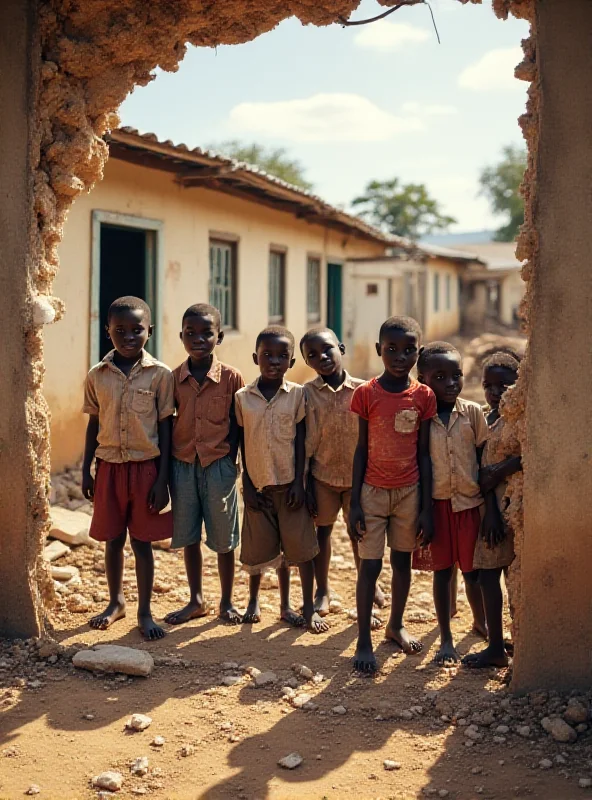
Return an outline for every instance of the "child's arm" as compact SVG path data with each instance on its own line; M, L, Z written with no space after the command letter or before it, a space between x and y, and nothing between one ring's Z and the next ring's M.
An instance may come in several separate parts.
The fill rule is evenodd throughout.
M266 504L265 496L257 491L249 476L246 453L244 434L244 428L239 426L239 438L243 470L242 474L243 494L244 504L252 510L257 512L262 511Z
M496 495L492 490L484 494L485 506L485 512L482 527L482 538L490 549L499 544L506 538L506 532L503 517L499 508Z
M295 450L295 477L288 491L287 506L295 510L300 508L303 504L305 499L304 484L305 453L306 425L305 419L303 419L296 425Z
M172 436L172 416L169 416L158 422L158 437L160 453L158 473L157 477L148 497L148 506L150 511L154 513L160 513L167 505L169 501L169 491L168 491Z
M424 547L430 543L434 536L432 497L432 467L429 448L431 419L421 421L418 437L418 464L420 476L421 506L418 523L418 530L421 534L421 542Z
M361 540L366 530L365 516L361 504L361 493L367 466L368 452L368 421L360 416L359 423L358 442L354 456L352 480L352 493L349 520L349 533L353 540L357 541Z
M503 481L522 469L521 456L511 456L496 464L481 468L479 475L479 481L481 489L483 493L491 492Z
M98 446L99 416L94 414L90 414L87 426L85 444L82 472L82 491L85 498L92 501L94 494L94 480L91 474L91 468L95 455L96 450Z
M235 407L235 397L233 396L230 409L229 422L229 432L227 437L227 441L230 448L229 455L232 461L236 464L240 440L240 428L237 421Z

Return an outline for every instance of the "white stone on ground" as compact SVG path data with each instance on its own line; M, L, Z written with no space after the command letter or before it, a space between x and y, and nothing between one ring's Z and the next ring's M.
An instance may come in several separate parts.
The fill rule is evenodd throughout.
M113 673L123 673L129 675L142 676L146 677L151 673L154 666L153 658L147 651L116 645L96 645L93 649L81 650L74 655L72 662L75 667L92 671L99 671Z
M78 576L79 578L79 571L77 567L70 565L61 566L51 565L51 576L54 581L67 582Z
M556 741L561 742L574 742L577 738L577 733L565 720L559 717L546 717L541 720L541 725L546 732Z
M278 761L278 765L283 768L291 770L296 768L300 766L303 762L303 758L297 752L293 752Z
M388 771L392 771L399 770L401 767L401 763L393 760L388 760L388 759L383 762L384 769Z
M92 779L93 787L113 792L119 791L121 789L123 782L123 777L120 772L112 771L105 771Z
M133 714L130 718L126 724L126 729L138 732L142 731L146 729L150 726L152 722L152 718L146 715L142 714Z
M44 548L43 553L43 558L50 563L60 558L70 552L70 548L62 542L55 540Z
M138 776L145 776L148 772L149 764L148 757L137 757L131 765L131 774Z
M88 514L82 512L69 510L58 506L53 506L51 509L51 525L49 537L55 540L58 540L70 546L88 545L92 543L89 534L91 519Z

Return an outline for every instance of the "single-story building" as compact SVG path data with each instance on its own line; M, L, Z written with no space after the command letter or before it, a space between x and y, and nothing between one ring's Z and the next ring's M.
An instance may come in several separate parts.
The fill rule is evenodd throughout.
M46 330L44 391L52 414L52 469L58 470L77 461L83 452L85 419L81 413L83 381L89 368L105 354L110 345L104 333L107 309L115 297L131 294L143 297L152 306L155 331L149 350L173 368L185 358L179 335L183 311L192 303L210 301L221 310L226 337L218 355L243 371L246 381L257 375L252 356L257 333L271 322L286 324L298 340L311 324L329 324L343 337L344 270L351 259L381 257L394 239L359 219L323 202L320 198L266 174L251 166L208 152L158 140L154 134L141 135L133 128L120 128L109 135L110 156L103 179L90 194L77 199L69 215L60 252L61 268L54 285L55 294L66 302L65 319ZM297 364L288 376L298 382L312 375L297 351Z

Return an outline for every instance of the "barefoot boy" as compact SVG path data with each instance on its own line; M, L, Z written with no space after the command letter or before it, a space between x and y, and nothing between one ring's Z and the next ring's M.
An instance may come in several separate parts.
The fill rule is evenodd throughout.
M469 667L482 668L492 666L505 667L508 663L503 634L503 599L500 582L502 570L507 570L514 558L514 534L504 517L507 502L505 495L508 478L522 468L518 442L515 443L515 454L504 457L507 445L501 442L505 419L499 413L500 402L506 390L516 382L518 375L519 361L507 353L497 353L487 358L483 365L483 387L489 410L487 414L489 433L481 461L480 484L485 497L485 514L475 553L474 568L478 569L486 616L489 638L489 645L479 653L468 655L462 661Z
M244 470L243 485L245 507L242 531L241 562L250 574L250 600L243 622L258 622L260 618L258 597L261 575L267 567L278 566L282 563L282 554L288 564L297 564L300 572L303 598L303 619L290 608L289 593L289 567L284 565L279 571L281 612L282 619L292 625L306 624L311 632L318 633L328 630L328 626L315 611L313 606L314 558L319 551L313 522L304 504L305 430L305 403L303 386L285 380L285 373L294 363L294 337L285 327L271 325L258 335L253 358L261 373L259 378L236 394L236 417L241 429L241 440Z
M190 593L190 601L185 607L164 617L166 622L176 625L207 614L208 608L202 593L202 561L201 546L202 528L205 524L206 546L217 554L221 591L219 615L223 621L236 624L242 619L232 601L235 565L234 552L239 542L238 500L236 487L237 471L236 464L239 437L234 408L234 394L245 385L242 376L238 370L219 361L214 352L216 345L221 344L224 336L219 310L209 304L195 304L184 312L180 336L189 358L174 370L176 415L173 427L171 474L171 495L174 525L172 548L184 548L184 558Z
M83 466L82 488L85 498L95 501L90 533L91 538L106 542L105 553L106 574L109 590L109 604L105 611L89 620L92 628L105 629L126 614L126 606L123 591L124 550L128 529L135 558L138 593L138 626L145 639L163 638L164 632L153 620L150 607L154 572L154 563L151 542L172 537L172 514L159 514L168 504L168 476L171 442L171 422L174 411L173 377L169 368L148 354L143 348L153 331L150 309L142 299L127 296L114 301L109 308L106 329L114 348L102 361L91 369L86 380L83 412L89 414ZM96 456L96 478L91 477L91 465Z
M409 373L417 361L422 330L416 320L406 317L391 317L381 325L376 351L383 361L384 372L356 389L353 396L351 408L359 417L359 437L354 459L350 529L358 544L361 563L357 584L358 639L353 666L360 671L374 672L377 667L371 640L371 617L376 582L381 570L385 541L391 549L392 581L392 606L386 636L409 654L421 651L421 643L410 637L403 624L403 616L411 581L411 557L416 545L418 530L422 531L423 541L428 542L432 534L431 497L431 470L429 452L429 422L436 412L436 402L432 390L410 377Z
M350 409L353 391L365 381L351 377L343 367L342 359L346 347L339 342L334 332L328 328L318 327L307 331L300 343L300 349L307 364L317 372L318 377L304 385L306 401L306 452L309 462L307 485L307 506L315 521L320 552L314 559L316 590L314 606L321 617L329 613L330 596L328 579L331 555L331 531L341 509L348 526L351 497L352 467L358 435L358 420ZM382 606L385 600L377 584L376 603ZM352 540L354 557L359 571L359 561L357 543Z
M432 467L432 488L434 523L434 533L430 546L432 566L434 573L433 590L441 642L434 661L441 663L460 660L451 633L451 580L454 566L458 563L465 579L467 594L475 619L485 634L485 624L477 572L473 568L473 558L481 519L479 509L483 502L478 480L481 450L487 438L487 426L482 410L478 404L459 397L463 387L462 359L458 349L445 342L434 342L423 348L418 361L418 379L431 388L437 399L437 414L432 420L430 430L430 452Z

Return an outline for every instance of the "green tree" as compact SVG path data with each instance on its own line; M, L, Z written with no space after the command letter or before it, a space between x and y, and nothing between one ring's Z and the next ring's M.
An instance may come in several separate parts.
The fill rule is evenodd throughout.
M481 193L487 197L490 203L493 213L505 217L507 222L497 230L494 238L498 241L514 241L524 220L524 202L519 193L519 188L527 163L526 151L522 147L508 146L502 149L502 159L495 165L487 167L483 170L480 177Z
M453 217L443 214L437 201L430 197L425 184L401 184L398 178L387 181L372 181L366 186L365 193L352 201L352 205L359 210L359 214L369 222L393 234L416 240L422 236L440 230L444 230L457 221Z
M236 140L230 140L208 146L207 147L228 157L254 165L259 167L269 174L294 185L310 191L314 186L304 177L305 169L299 161L291 158L285 148L268 148L256 143L246 144Z

